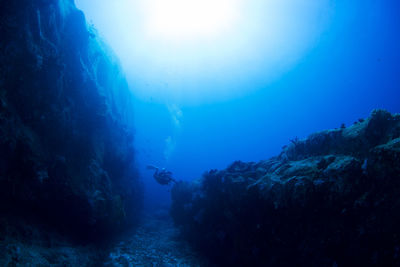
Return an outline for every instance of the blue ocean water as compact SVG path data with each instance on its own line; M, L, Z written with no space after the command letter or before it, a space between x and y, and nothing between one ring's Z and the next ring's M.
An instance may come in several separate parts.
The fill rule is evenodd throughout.
M133 92L146 90L147 85L152 93L144 97L138 96L134 104L136 136L136 145L140 170L147 187L147 203L164 203L169 201L169 190L153 182L152 173L144 168L149 163L171 170L178 180L192 180L200 177L204 171L224 168L234 160L257 161L279 154L281 147L296 137L303 138L316 131L340 127L342 123L349 125L361 118L367 117L374 108L382 108L392 112L400 112L400 3L396 1L326 1L326 6L317 15L317 19L307 26L319 28L312 23L323 22L323 26L316 31L312 44L295 60L272 79L265 80L268 73L263 72L264 63L251 68L247 65L233 69L223 69L212 76L177 71L176 65L171 64L171 75L160 78L156 66L153 73L127 72ZM159 97L156 92L162 92L182 84L188 92L203 87L221 86L229 88L241 87L240 93L222 97L208 98L204 101L193 101L193 94L190 101ZM80 0L77 4L98 29L107 38L106 22L100 21L98 12L90 1ZM255 61L268 59L261 49ZM118 54L119 49L115 47L116 52L124 66L123 54ZM286 46L297 46L296 41L292 44L288 38ZM280 68L279 61L274 63L270 68ZM239 77L231 77L239 74L244 77L241 83ZM133 64L138 70L142 66ZM199 64L197 58L193 64ZM168 63L162 66L168 69ZM200 73L204 68L198 67ZM189 59L185 64L191 64Z

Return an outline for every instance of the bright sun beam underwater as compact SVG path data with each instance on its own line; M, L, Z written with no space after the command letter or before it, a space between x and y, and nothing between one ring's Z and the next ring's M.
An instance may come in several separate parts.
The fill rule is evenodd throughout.
M147 14L147 25L149 33L159 37L173 40L180 39L188 39L209 37L220 33L227 29L231 26L237 15L237 9L238 5L236 0L171 0L167 1L163 0L150 0L145 2L145 9Z

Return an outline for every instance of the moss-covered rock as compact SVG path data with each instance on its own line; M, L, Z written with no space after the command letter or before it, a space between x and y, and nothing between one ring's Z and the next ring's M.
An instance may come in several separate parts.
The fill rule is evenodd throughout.
M313 134L305 140L293 140L289 146L285 147L279 156L256 163L235 162L225 170L213 170L204 174L201 180L191 183L178 183L172 190L173 202L171 212L176 224L181 227L183 235L196 247L220 265L251 266L394 266L400 264L400 196L400 142L399 137L400 117L381 110L375 110L368 119L361 121L350 127L325 131Z

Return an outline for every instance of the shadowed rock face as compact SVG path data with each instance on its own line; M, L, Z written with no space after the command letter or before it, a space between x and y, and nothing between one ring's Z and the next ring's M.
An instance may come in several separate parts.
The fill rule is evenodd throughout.
M132 96L117 61L110 51L98 37L95 31L87 26L82 12L76 9L72 0L17 0L13 1L1 1L0 22L0 208L3 215L8 214L34 219L55 226L60 230L76 234L81 238L97 238L133 221L137 214L141 200L141 188L134 165L134 156L131 111Z
M381 110L372 111L370 118L346 128L325 131L314 134L303 140L295 140L276 157L256 163L235 162L225 170L213 170L205 173L201 179L192 183L178 183L172 190L173 203L171 210L175 223L181 227L183 235L196 247L219 264L245 266L391 266L400 264L400 162L400 117Z

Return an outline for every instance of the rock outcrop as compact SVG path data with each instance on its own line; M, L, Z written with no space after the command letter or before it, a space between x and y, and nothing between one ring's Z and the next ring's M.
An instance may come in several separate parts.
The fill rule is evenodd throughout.
M75 7L73 0L17 0L13 1L0 1L0 208L2 220L8 216L47 224L59 232L77 236L80 240L100 238L134 221L140 208L142 190L135 167L132 121L132 96L118 62L93 29L86 24L84 14Z
M375 110L368 119L360 121L349 127L325 131L313 134L303 140L296 139L283 149L279 156L256 163L235 162L224 170L212 170L206 173L197 182L176 184L172 191L173 202L171 213L176 224L180 226L183 234L194 246L221 266L400 266L400 115L394 115L382 110Z

